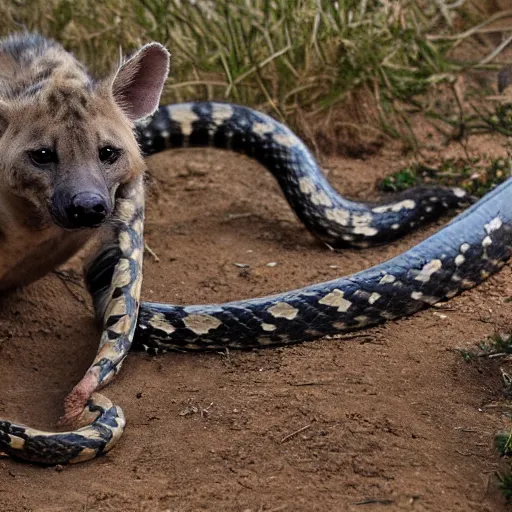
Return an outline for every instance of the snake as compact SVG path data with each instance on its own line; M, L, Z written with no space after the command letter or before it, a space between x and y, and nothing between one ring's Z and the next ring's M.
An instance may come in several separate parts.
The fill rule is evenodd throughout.
M134 126L142 153L148 156L172 148L210 146L242 153L256 160L271 172L298 218L314 236L331 248L364 247L388 243L437 218L449 209L471 205L433 235L398 256L351 275L266 297L216 304L182 306L141 301L144 212L144 185L141 179L119 189L113 221L115 235L86 269L85 278L102 331L99 350L86 374L67 398L64 417L82 427L64 432L45 432L5 420L0 420L0 450L13 457L43 464L59 464L81 462L105 453L115 445L126 425L122 411L97 391L113 379L130 349L146 350L155 353L171 351L217 351L227 349L249 349L298 343L365 328L412 314L473 288L501 269L510 258L512 249L512 177L506 180L476 202L461 188L417 187L375 203L349 201L332 188L311 152L291 130L271 117L244 106L213 102L193 102L162 106L150 117Z

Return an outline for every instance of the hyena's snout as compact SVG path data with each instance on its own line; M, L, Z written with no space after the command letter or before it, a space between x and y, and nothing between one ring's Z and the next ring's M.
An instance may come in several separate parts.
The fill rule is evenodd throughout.
M103 222L110 212L109 206L107 203L107 198L97 193L91 192L82 192L75 195L70 202L65 208L65 212L68 222L75 228L89 228L98 226Z
M112 203L109 192L106 187L91 186L82 188L74 186L71 189L57 190L54 194L51 200L51 214L57 224L65 228L69 229L92 228L100 226L103 222L112 212Z

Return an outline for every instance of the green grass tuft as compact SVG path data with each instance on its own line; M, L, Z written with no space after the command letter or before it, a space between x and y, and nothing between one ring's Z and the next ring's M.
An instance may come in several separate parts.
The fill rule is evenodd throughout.
M466 362L469 362L478 357L502 355L512 354L512 336L506 332L498 332L481 341L476 344L475 349L467 350L458 350ZM510 384L507 379L507 387L510 387Z
M496 434L494 440L494 445L495 449L499 454L501 456L508 456L512 455L512 432L503 432L503 431Z
M512 499L512 472L508 471L502 471L497 473L498 480L498 484L499 488L508 502Z
M397 192L421 184L441 184L447 186L458 186L463 188L472 195L476 197L481 197L508 178L512 172L512 159L508 157L485 160L481 157L475 158L443 159L438 167L431 167L421 163L415 163L400 170L383 179L380 184L380 188L385 191Z

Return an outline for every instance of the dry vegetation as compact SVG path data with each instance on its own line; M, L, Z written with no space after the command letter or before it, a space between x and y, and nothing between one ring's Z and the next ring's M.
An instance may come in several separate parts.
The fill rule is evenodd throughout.
M485 32L491 20L475 25L486 13L479 2L479 9L469 9L465 1L375 0L252 0L107 0L100 2L64 0L17 0L0 5L0 34L21 29L37 30L60 41L99 72L105 72L119 56L120 48L128 52L146 40L158 40L172 50L173 65L165 96L165 102L199 99L229 100L262 109L289 124L311 143L323 149L357 154L377 148L385 137L400 137L414 147L416 139L408 121L411 111L424 110L443 122L450 116L433 100L439 87L454 89L457 77L465 69L489 64L495 56L482 53L482 61L466 62L455 59L454 49L468 39L482 43L473 37L478 32ZM494 16L501 20L502 12Z

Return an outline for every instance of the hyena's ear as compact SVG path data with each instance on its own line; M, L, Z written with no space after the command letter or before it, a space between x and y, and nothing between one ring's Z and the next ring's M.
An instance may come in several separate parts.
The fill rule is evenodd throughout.
M169 69L169 53L160 43L151 43L144 46L120 66L111 83L114 98L131 121L135 121L151 114L158 108L160 97Z

